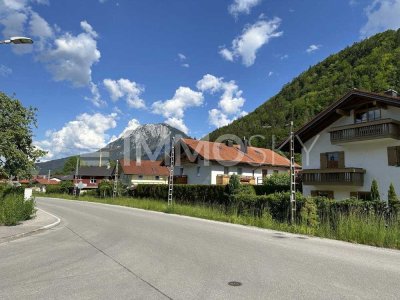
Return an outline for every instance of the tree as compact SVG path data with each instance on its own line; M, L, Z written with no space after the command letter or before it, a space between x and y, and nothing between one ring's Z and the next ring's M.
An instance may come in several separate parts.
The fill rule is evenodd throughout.
M32 127L37 128L36 109L32 107L25 108L18 99L10 98L5 94L0 92L0 175L9 177L14 176L30 177L34 168L34 164L38 159L47 153L37 148L33 144L33 138Z
M371 187L371 200L375 201L379 201L380 199L380 197L378 185L377 181L374 179L373 179Z
M390 210L395 211L395 212L400 211L400 201L398 198L393 185L391 182L388 193L388 203Z
M64 164L63 169L63 173L66 174L70 174L75 172L76 168L77 161L79 158L79 156L71 156L73 157L69 157Z
M229 182L227 186L228 192L227 190L228 195L232 196L238 192L240 187L240 179L238 175L234 174L230 176Z

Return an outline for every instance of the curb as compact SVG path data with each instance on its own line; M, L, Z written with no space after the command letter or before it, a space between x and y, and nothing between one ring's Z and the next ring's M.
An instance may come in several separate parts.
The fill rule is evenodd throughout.
M39 210L57 219L56 220L56 221L52 223L41 227L37 229L35 229L31 231L18 234L11 236L5 237L0 239L0 244L2 244L8 242L25 237L44 231L52 228L60 224L61 220L60 218L42 209L38 208L37 209Z

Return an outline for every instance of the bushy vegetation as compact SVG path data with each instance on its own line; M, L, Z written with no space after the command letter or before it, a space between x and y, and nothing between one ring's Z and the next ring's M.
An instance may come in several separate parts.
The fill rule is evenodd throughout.
M26 201L24 199L24 193L22 188L17 188L6 186L0 186L0 225L4 225L9 226L17 225L21 221L28 220L34 215L35 211L35 205L34 198Z
M253 112L229 124L214 131L210 135L210 140L214 141L223 134L234 134L240 137L261 134L265 135L265 139L261 138L252 141L253 146L271 147L272 141L272 134L276 136L278 141L284 141L288 135L289 128L284 126L292 117L293 110L294 126L298 128L310 120L329 105L341 97L351 89L356 88L363 90L375 92L382 92L390 88L400 91L400 29L396 31L390 30L371 37L328 57L323 61L305 71L282 88L280 92L268 100ZM266 124L270 125L271 129L265 129Z

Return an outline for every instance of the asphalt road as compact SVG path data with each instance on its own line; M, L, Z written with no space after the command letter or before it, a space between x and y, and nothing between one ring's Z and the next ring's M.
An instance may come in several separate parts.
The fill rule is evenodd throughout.
M224 299L400 299L400 251L382 249L252 228L126 208L81 202L42 198L36 200L39 207L62 218L60 225L48 231L10 242L0 244L0 299ZM232 281L239 281L241 286L227 285Z

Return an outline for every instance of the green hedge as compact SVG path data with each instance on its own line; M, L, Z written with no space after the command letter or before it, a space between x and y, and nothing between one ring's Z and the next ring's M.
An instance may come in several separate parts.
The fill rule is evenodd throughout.
M181 184L183 185L175 184L174 187L173 198L177 203L194 204L226 205L228 204L229 200L225 190L225 186L217 185L191 185ZM167 200L168 194L168 185L139 184L133 192L133 196L141 198L146 198L163 199Z
M276 193L266 195L248 195L240 194L233 197L234 201L233 205L238 208L238 213L242 214L245 213L261 217L266 210L270 213L273 219L280 221L286 221L289 219L290 205L290 193L286 192ZM351 214L349 213L368 214L372 213L386 218L388 211L386 202L378 201L365 201L350 199L339 201L329 199L321 197L307 197L314 201L316 206L318 215L320 220L335 223L338 215ZM296 193L296 209L297 221L301 221L299 216L305 201L305 197L300 193Z

